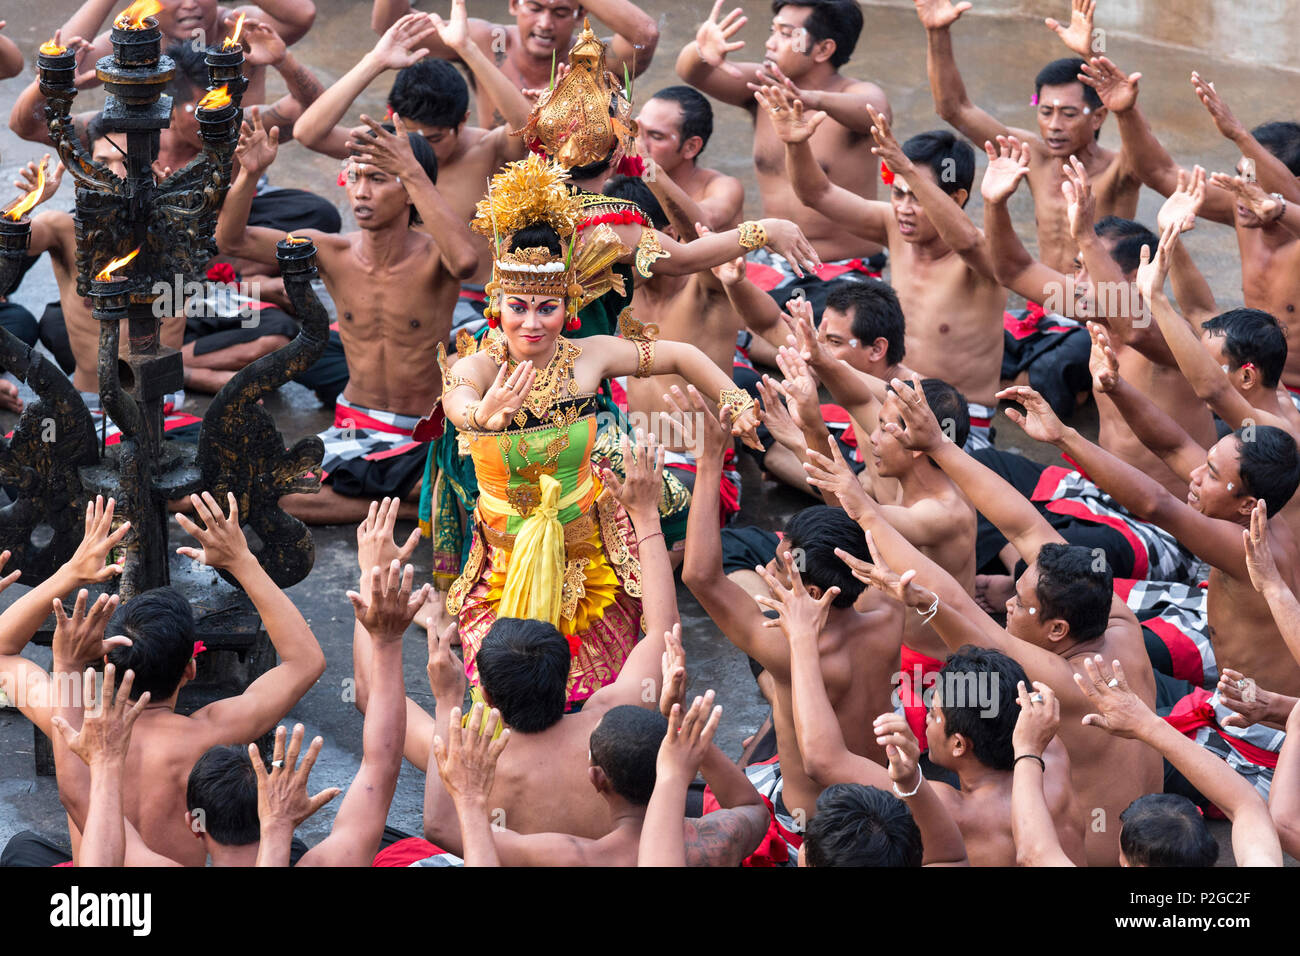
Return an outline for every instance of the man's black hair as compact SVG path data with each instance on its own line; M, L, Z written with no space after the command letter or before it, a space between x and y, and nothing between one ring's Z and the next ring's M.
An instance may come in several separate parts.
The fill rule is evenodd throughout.
M702 142L698 156L707 144L713 131L713 113L708 99L694 88L684 85L673 85L657 91L651 98L678 104L682 114L679 132L679 142L683 144L691 138L697 136L701 138Z
M124 635L132 639L132 645L112 647L107 656L120 676L129 669L135 672L130 699L138 699L146 690L155 704L167 700L176 690L193 655L195 627L192 606L188 600L172 587L161 587L142 592L117 608L105 630L107 636Z
M1041 100L1041 91L1044 86L1063 86L1077 83L1082 89L1082 95L1085 106L1094 111L1104 106L1096 90L1080 81L1078 77L1084 62L1081 58L1063 58L1053 61L1042 68L1035 79L1035 101ZM1100 128L1094 132L1094 139L1099 138Z
M192 817L192 826L201 827L216 843L232 847L246 846L260 841L257 779L246 748L235 746L214 746L204 753L193 766L188 778L186 793L186 806Z
M950 655L940 671L936 689L947 735L960 733L970 741L974 756L982 764L994 770L1011 771L1015 765L1012 737L1019 715L1017 682L1024 681L1029 687L1029 680L1022 666L1013 659L997 651L967 645ZM988 691L996 686L996 698Z
M893 366L901 362L905 355L905 319L896 293L888 283L873 277L859 282L844 282L835 284L827 296L825 307L835 309L849 316L852 335L864 347L868 347L880 337L888 342L884 361Z
M940 426L959 448L964 447L970 433L970 421L969 406L963 395L952 385L938 378L922 379L922 390L928 404ZM887 392L897 392L891 384L885 386ZM910 381L904 381L908 387L914 387Z
M1148 246L1153 256L1159 242L1159 237L1153 233L1145 226L1135 221L1112 215L1103 218L1095 224L1094 231L1099 237L1115 240L1110 255L1125 275L1133 274L1139 267L1141 259L1141 250L1144 245Z
M863 16L856 0L773 0L772 9L773 16L787 6L812 8L803 25L813 45L827 39L835 40L835 49L829 60L830 65L837 69L849 61L861 33L863 25Z
M1210 867L1215 865L1219 852L1218 845L1198 808L1187 798L1178 794L1156 793L1139 797L1120 814L1122 825L1120 835L1121 850L1130 866L1159 867Z
M670 222L660 203L648 186L641 178L622 175L617 175L610 178L602 189L602 194L636 203L655 229L664 230L669 226Z
M1097 559L1089 548L1059 543L1049 543L1042 546L1037 559L1038 577L1036 588L1042 622L1059 618L1068 624L1071 637L1077 641L1085 641L1100 636L1108 626L1113 594L1113 573L1108 561L1101 561L1101 570L1096 570Z
M950 196L960 190L966 190L968 202L975 171L975 154L970 144L946 130L933 130L912 136L902 144L903 152L913 163L928 166L941 190Z
M1286 166L1293 175L1300 176L1300 124L1287 121L1272 121L1256 127L1250 131L1255 139Z
M658 711L631 705L621 705L612 708L604 714L590 736L589 747L593 764L602 769L615 792L629 802L642 806L647 805L655 786L657 754L667 731L667 722Z
M175 104L191 103L202 97L207 89L209 81L209 76L205 61L206 51L201 48L197 50L189 40L170 43L164 52L175 62L175 71L171 80L167 83L165 92L173 97Z
M499 710L506 726L523 733L537 733L552 726L563 717L567 700L567 684L571 661L569 643L550 622L499 617L484 637L476 657L481 686L491 705Z
M1264 500L1269 515L1277 515L1291 499L1300 481L1300 466L1295 439L1286 431L1278 427L1249 425L1238 429L1232 433L1238 442L1243 493Z
M816 813L807 826L803 846L806 864L815 867L920 867L924 858L921 834L907 805L894 795L878 788L848 783L837 783L826 788L816 800Z
M427 58L400 70L390 90L388 104L403 120L437 128L453 129L464 123L469 104L469 89L460 72L449 61Z
M422 135L414 132L408 132L407 137L414 157L432 183L436 184L438 175L438 163L436 155L432 147ZM408 225L419 225L422 221L413 201L409 210ZM385 131L396 134L395 127L390 123L385 123L381 126ZM370 137L378 135L372 130L365 130Z
M1249 362L1259 370L1264 387L1276 389L1287 361L1288 349L1285 333L1275 317L1265 311L1249 308L1238 308L1221 313L1202 324L1202 329L1216 336L1223 336L1223 352L1234 362L1237 368Z
M843 608L851 607L865 586L834 553L837 548L865 561L871 560L863 529L841 509L817 505L802 509L789 519L784 532L784 541L793 550L796 566L805 585L815 586L824 591L833 586L841 591L832 602L832 607Z

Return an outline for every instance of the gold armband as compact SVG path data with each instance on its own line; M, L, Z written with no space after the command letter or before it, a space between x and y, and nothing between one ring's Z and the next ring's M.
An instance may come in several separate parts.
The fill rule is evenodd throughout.
M652 373L656 344L655 340L643 339L635 341L639 357L637 369L635 373L635 378L648 378Z
M647 279L651 277L653 263L660 259L669 257L670 253L664 251L658 237L656 230L644 226L637 246L635 260L635 267L640 276Z
M444 374L443 381L443 396L445 396L454 389L463 386L470 387L480 399L483 397L479 388L474 382L469 379L454 373L449 372Z
M482 427L478 422L476 416L477 411L480 405L480 401L474 401L465 406L464 413L466 424L472 429L476 431L483 431Z
M733 421L740 418L743 413L756 406L755 400L748 392L740 388L730 388L721 390L718 402L719 406L728 405L733 409Z
M760 221L744 221L738 226L739 236L739 243L744 250L752 251L764 247L767 242L767 234Z

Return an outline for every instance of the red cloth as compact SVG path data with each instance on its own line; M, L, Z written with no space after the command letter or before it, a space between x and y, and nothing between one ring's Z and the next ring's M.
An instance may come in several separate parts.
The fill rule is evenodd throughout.
M413 837L395 842L377 853L372 862L372 867L405 867L421 860L448 852L421 838Z
M785 828L777 821L775 807L767 797L761 797L769 813L769 827L758 847L741 864L745 867L772 867L785 865L790 861L789 846L802 847L802 836L794 833ZM703 796L703 809L706 814L722 809L711 789L706 786Z
M1178 702L1164 720L1185 736L1194 737L1195 731L1203 727L1212 727L1232 747L1250 762L1271 769L1276 769L1279 755L1248 743L1230 734L1219 732L1214 708L1209 702L1213 694L1203 688L1197 688Z
M928 708L924 702L925 676L939 671L944 666L944 661L933 658L902 645L900 651L900 669L901 679L897 691L909 726L919 742L921 752L926 752L928 745L926 735L926 715Z

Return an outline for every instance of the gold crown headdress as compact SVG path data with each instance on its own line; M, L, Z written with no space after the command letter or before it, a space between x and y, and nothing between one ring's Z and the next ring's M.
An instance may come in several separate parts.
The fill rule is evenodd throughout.
M488 318L500 316L499 294L541 295L567 298L567 313L574 317L585 302L622 283L609 268L626 251L611 230L597 230L576 255L577 232L582 216L582 203L566 184L568 173L561 165L534 155L509 164L490 181L487 196L479 202L470 228L493 241L493 278L486 286ZM560 238L561 252L558 256L546 247L529 247L509 251L510 240L517 231L532 225L549 225Z
M622 146L627 153L632 153L637 125L631 114L630 90L625 90L607 69L604 44L593 32L588 21L584 21L584 29L569 54L570 72L540 96L526 123L515 135L522 135L531 148L539 149L566 168L580 167L607 158L616 146ZM625 86L631 86L625 69Z

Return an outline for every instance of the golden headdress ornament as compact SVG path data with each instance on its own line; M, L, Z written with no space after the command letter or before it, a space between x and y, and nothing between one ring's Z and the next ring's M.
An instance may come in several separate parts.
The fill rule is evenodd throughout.
M633 154L637 129L628 92L607 69L604 44L593 32L588 21L584 21L584 28L569 54L570 70L559 82L541 94L525 125L514 135L522 135L530 148L541 151L567 168L580 167L607 158L616 146L622 146L625 153Z
M578 226L582 217L582 203L567 186L568 172L559 164L536 155L509 164L490 181L487 196L478 203L471 229L493 240L494 261L493 276L485 289L489 297L487 308L489 317L499 316L499 294L540 295L566 298L568 314L576 315L591 291L593 297L611 287L609 265L617 259L618 249L610 260L607 241L586 243L581 253L575 254ZM548 225L558 234L562 248L559 256L543 245L510 250L512 236L527 226ZM599 248L603 258L598 264L593 258Z

